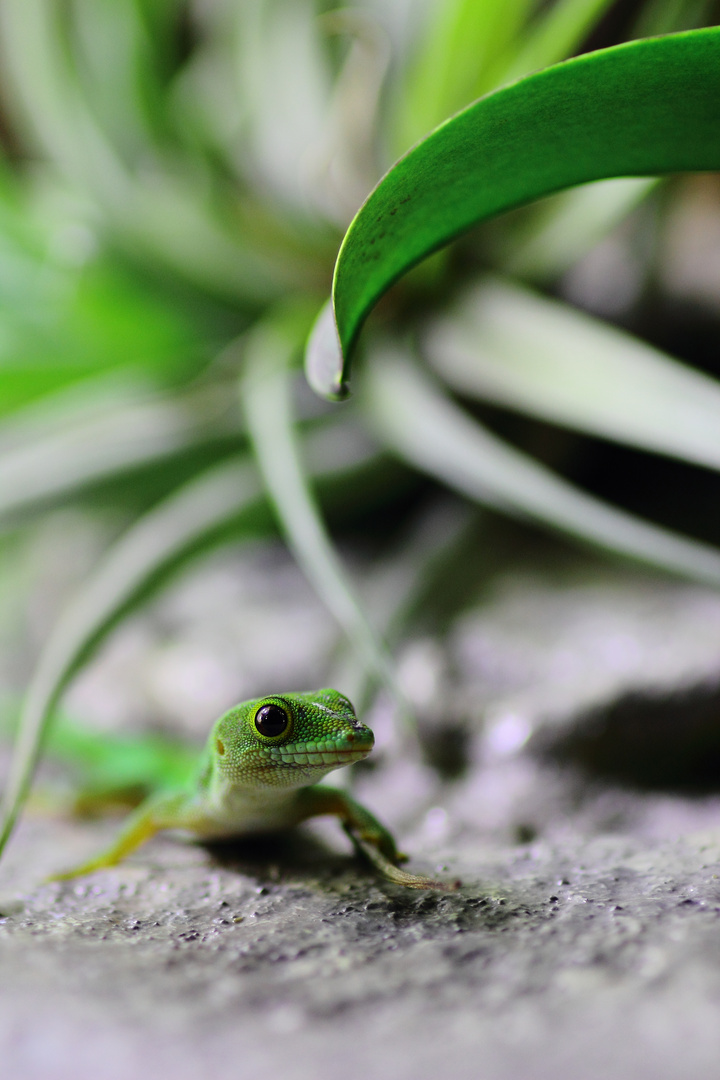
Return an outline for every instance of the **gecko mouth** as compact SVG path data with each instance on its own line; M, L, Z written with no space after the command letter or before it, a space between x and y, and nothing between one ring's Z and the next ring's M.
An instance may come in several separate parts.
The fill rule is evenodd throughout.
M333 766L343 766L364 759L372 749L372 743L366 745L339 747L327 746L321 749L317 747L310 748L299 746L271 747L267 751L274 761L280 764L291 766L326 768Z

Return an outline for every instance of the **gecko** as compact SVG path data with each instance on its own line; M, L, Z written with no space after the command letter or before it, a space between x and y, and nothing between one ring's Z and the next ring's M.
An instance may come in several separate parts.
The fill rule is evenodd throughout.
M458 886L407 872L396 865L406 859L398 850L391 833L364 807L343 790L318 784L329 772L366 758L374 746L374 734L358 717L349 699L334 689L326 688L311 692L294 692L257 698L237 704L214 723L193 782L180 789L152 794L130 815L111 847L78 867L54 875L52 880L66 880L117 864L156 833L168 829L182 829L208 841L282 831L317 815L336 815L356 848L388 881L411 888L452 890Z

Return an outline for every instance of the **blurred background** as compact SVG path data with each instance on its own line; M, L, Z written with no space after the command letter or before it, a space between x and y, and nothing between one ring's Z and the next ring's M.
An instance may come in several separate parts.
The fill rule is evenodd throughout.
M433 785L459 778L481 754L508 756L528 742L538 721L647 683L673 687L714 670L720 597L677 578L720 584L717 422L720 325L720 181L714 176L613 180L561 194L481 226L405 276L374 314L357 368L358 392L343 406L327 406L308 391L299 365L306 333L327 296L341 236L367 193L397 157L444 119L484 93L563 58L638 37L714 24L718 5L695 0L363 0L350 6L291 0L0 0L0 703L8 735L39 663L60 689L79 668L61 709L77 750L86 732L164 734L180 756L203 738L212 719L240 698L335 683L369 712L398 805L423 802ZM441 466L442 439L421 407L402 423L439 455L437 464L402 448L389 387L365 388L364 373L397 342L434 388L493 440L486 460ZM288 410L268 404L256 423L246 368L275 370L263 335L280 311L285 322ZM313 550L293 530L297 492L311 493L333 544ZM401 779L414 723L433 779ZM299 448L299 480L281 451L289 430ZM466 468L480 476L475 500L455 478ZM442 836L440 811L423 826ZM343 595L355 606L342 622Z

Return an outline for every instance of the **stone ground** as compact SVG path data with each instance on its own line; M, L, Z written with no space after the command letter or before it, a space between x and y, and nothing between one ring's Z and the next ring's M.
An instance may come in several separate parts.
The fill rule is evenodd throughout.
M565 575L526 567L498 577L478 605L456 620L442 643L420 636L402 649L399 666L429 732L441 708L467 752L466 768L447 780L399 755L381 705L375 712L380 767L360 772L356 792L397 830L415 868L463 880L456 893L412 892L381 883L350 856L333 822L323 823L294 838L212 850L161 836L119 868L70 883L38 885L47 872L80 859L112 835L116 822L81 822L37 814L26 817L0 871L0 1053L3 1080L117 1080L282 1077L286 1080L366 1077L553 1080L715 1078L720 1057L720 773L704 767L720 758L720 595L665 580L576 560ZM135 714L143 686L146 713L177 720L215 709L218 678L223 693L254 694L253 679L292 679L300 662L320 667L332 636L291 568L278 564L263 586L251 557L241 565L221 558L119 635L75 690L70 705L80 715L100 699ZM267 615L271 590L283 598L279 617L253 623L257 655L307 618L304 648L321 657L273 657L279 670L232 677L212 668L247 626L231 614L239 604Z

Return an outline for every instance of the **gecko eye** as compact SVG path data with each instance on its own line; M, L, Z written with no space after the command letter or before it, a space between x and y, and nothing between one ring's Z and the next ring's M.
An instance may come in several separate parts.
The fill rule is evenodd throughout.
M289 723L289 718L284 709L277 705L273 704L267 704L258 709L254 721L256 729L260 735L267 737L276 737L283 734L287 730Z

